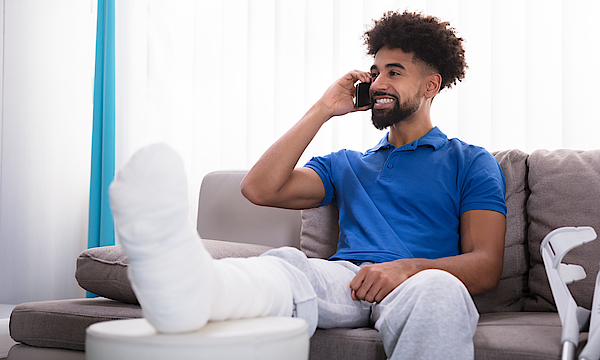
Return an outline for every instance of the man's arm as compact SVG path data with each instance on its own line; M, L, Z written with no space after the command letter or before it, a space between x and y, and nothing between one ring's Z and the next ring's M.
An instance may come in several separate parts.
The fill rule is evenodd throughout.
M370 73L358 71L353 71L338 80L326 91L322 97L295 125L267 150L248 173L241 183L242 194L252 202L258 205L297 209L316 207L321 203L325 195L325 189L319 176L314 170L307 168L296 168L297 163L306 148L324 123L334 116L342 115L358 110L365 110L369 107L355 109L353 99L355 91L354 85L357 81L370 82Z
M379 302L406 279L420 271L427 269L439 269L447 271L455 276L463 282L471 294L475 294L492 291L497 287L502 273L506 219L502 213L484 210L471 210L462 214L460 220L461 243L463 253L459 255L437 259L402 259L390 262L364 266L357 274L350 284L353 299L359 299L371 302Z

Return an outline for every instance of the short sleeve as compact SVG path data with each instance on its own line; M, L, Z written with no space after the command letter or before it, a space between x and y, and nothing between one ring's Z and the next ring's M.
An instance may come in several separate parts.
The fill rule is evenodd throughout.
M323 183L325 190L325 196L322 202L319 206L324 206L332 202L334 197L334 190L332 181L331 176L332 161L333 153L328 155L319 157L314 157L305 164L305 167L309 168L315 171L320 177Z
M500 166L494 157L486 151L483 151L475 157L468 168L462 190L460 209L460 214L470 210L490 210L500 212L506 216L507 209L505 201L506 187L504 176Z

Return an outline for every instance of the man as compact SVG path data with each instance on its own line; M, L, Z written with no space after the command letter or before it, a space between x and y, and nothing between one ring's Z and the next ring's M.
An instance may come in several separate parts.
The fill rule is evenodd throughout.
M160 145L140 150L117 177L110 190L117 231L130 260L130 279L147 318L161 332L189 331L203 326L207 321L269 315L298 316L308 321L311 336L317 326L323 328L373 325L379 330L387 356L393 359L473 359L473 337L479 316L470 295L495 289L502 271L505 226L504 179L496 160L484 150L447 137L430 122L431 103L440 90L461 80L466 66L461 41L447 24L431 17L406 12L385 14L364 37L374 61L370 72L352 71L333 84L303 118L263 155L242 181L242 193L255 204L304 210L333 202L339 206L340 234L337 253L329 260L309 259L294 248L273 249L259 258L211 260L187 219L186 186L181 162L173 151ZM322 125L333 117L371 108L354 108L355 83L371 81L372 121L378 129L391 129L376 147L364 153L344 150L311 160L304 168L295 165Z

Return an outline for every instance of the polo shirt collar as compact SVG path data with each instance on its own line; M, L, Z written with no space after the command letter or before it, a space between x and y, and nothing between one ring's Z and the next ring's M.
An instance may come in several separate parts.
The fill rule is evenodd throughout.
M405 148L409 149L410 148L414 149L421 146L430 146L437 150L447 143L448 139L446 135L436 126L426 134L422 137L411 143L403 145L400 149ZM375 152L382 149L390 148L394 149L396 147L388 142L389 131L379 142L376 146L369 150L370 151Z

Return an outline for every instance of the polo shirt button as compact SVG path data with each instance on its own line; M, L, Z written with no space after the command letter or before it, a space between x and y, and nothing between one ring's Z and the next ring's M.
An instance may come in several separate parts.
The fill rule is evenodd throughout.
M391 169L392 167L393 169L393 165L392 164L388 164L387 167Z

